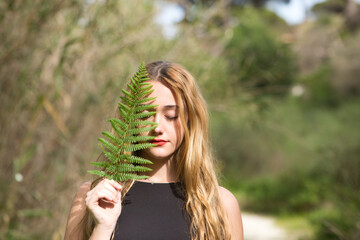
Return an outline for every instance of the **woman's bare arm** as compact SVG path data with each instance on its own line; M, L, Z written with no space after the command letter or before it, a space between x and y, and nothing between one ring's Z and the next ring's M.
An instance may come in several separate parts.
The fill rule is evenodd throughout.
M243 240L243 227L240 208L237 200L233 194L228 190L222 187L219 187L219 191L221 199L227 215L231 230L231 240Z
M78 227L85 214L86 210L86 206L85 201L87 192L90 190L91 183L90 181L85 183L78 189L78 190L74 198L73 202L68 219L65 234L64 240L75 240L83 239L83 233L82 229Z

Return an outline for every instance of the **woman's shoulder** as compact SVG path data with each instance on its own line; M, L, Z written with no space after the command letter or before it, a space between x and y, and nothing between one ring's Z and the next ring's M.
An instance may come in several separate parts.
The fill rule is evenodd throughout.
M219 192L221 199L227 209L227 207L232 207L236 205L238 207L239 207L238 202L236 198L232 192L225 188L221 186L219 186Z
M229 221L231 229L231 238L234 239L243 239L243 226L242 222L241 213L238 201L232 192L225 188L220 186L219 189L219 194Z
M241 223L241 212L240 207L238 201L232 192L225 188L220 186L219 189L219 193L221 201L223 205L224 209L228 216L231 223L232 222Z

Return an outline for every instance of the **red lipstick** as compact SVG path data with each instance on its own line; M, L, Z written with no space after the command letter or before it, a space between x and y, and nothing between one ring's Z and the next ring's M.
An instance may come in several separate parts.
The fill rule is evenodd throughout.
M150 142L159 146L162 146L166 144L168 142L166 140L160 139L155 139Z

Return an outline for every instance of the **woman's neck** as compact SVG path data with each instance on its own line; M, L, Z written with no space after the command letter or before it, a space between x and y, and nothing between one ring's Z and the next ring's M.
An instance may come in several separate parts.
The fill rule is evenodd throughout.
M146 181L157 183L164 183L175 182L177 181L176 176L176 165L175 161L172 157L169 159L152 159L150 160L154 163L145 166L148 167L152 169L153 170L146 174L150 177L144 181Z

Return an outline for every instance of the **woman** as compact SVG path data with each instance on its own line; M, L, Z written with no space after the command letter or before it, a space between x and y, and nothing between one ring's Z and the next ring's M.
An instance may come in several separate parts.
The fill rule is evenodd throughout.
M157 137L153 141L157 146L141 151L136 154L152 161L154 165L148 166L152 169L148 179L140 181L121 183L106 179L98 179L92 183L88 182L82 185L75 197L68 220L65 239L202 239L220 239L243 240L243 233L241 215L238 203L232 193L218 185L208 140L208 116L205 103L191 74L181 66L174 63L158 61L151 63L146 66L154 90L149 97L157 97L152 104L158 105L155 110L157 114L148 119L158 123L157 128L147 134Z

